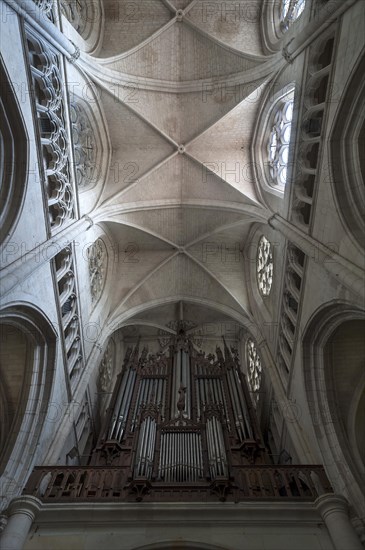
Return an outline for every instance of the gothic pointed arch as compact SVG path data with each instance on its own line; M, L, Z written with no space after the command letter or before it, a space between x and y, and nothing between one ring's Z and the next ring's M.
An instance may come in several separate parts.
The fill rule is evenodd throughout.
M175 541L168 540L157 543L154 543L135 548L135 550L170 550L172 547L176 550L224 550L224 548L220 546L213 545L205 543L190 541L182 541L178 543Z
M263 190L282 198L284 194L286 186L290 181L292 170L293 142L295 141L292 129L296 117L295 98L295 83L291 82L277 90L277 85L274 81L267 89L265 101L261 109L255 133L253 149L257 179L261 185Z
M301 18L309 2L305 0L264 0L262 10L264 15L261 20L261 31L265 47L269 53L279 50L283 38L287 32L297 20Z
M365 351L363 337L365 325L365 312L358 307L346 302L336 301L325 305L315 312L305 329L303 343L303 365L305 389L313 426L325 467L335 489L341 493L346 495L358 514L363 514L362 475L364 464L364 442L360 426L365 389L364 369Z
M330 139L332 170L337 210L341 218L359 245L363 247L363 238L365 227L364 223L365 215L365 192L364 188L365 182L365 107L364 98L365 82L363 77L365 69L365 56L363 52L358 60L340 103Z
M50 398L53 382L56 347L56 334L50 323L40 311L29 305L21 303L8 306L0 311L0 335L1 339L0 372L0 391L3 397L0 420L2 437L1 438L0 469L2 485L5 489L3 496L11 498L20 492L36 457L37 445L49 413ZM55 419L48 418L51 422Z
M104 9L102 0L85 0L81 1L69 0L60 0L60 11L63 18L63 24L65 27L68 23L71 28L72 38L76 38L79 44L88 52L92 53L100 48L104 33ZM66 32L70 33L70 28Z
M0 80L1 84L0 109L0 149L1 153L0 174L0 201L1 205L0 222L0 239L1 243L9 238L15 228L17 220L22 210L22 205L25 193L28 169L28 136L16 95L0 56Z

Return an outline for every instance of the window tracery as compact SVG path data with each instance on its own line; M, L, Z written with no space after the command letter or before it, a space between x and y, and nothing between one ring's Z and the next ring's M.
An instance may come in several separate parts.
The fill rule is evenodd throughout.
M69 142L66 128L65 101L63 95L62 58L40 39L27 33L28 50L36 108L38 120L45 179L44 184L48 200L49 220L52 230L57 230L68 221L75 218L75 205L69 158Z
M281 6L281 27L283 31L287 30L291 24L299 18L303 12L305 7L305 0L283 0Z
M278 103L273 111L272 124L268 142L268 161L272 183L276 186L284 188L287 180L287 172L289 157L289 148L291 133L291 128L293 116L294 100L294 90L290 90Z
M48 18L53 22L54 22L54 0L33 0L35 4L39 7L46 16Z
M91 9L92 3L81 2L80 0L61 0L60 4L61 12L69 21L78 33L82 36L85 32L86 27L89 16L88 13L88 9Z
M261 387L262 377L262 368L261 359L255 344L253 340L249 338L246 343L247 359L247 364L248 382L252 392L254 393L254 401L258 403L259 397L259 391Z
M73 101L70 106L70 114L74 154L74 158L76 181L77 186L79 190L83 190L91 186L96 180L96 160L97 152L95 135L87 114L84 108L80 103Z
M114 353L113 344L112 340L110 340L104 353L104 355L99 367L99 381L102 392L106 392L109 390L112 380L114 368Z
M271 290L273 278L273 257L271 243L267 240L265 236L262 236L258 244L257 263L256 270L257 268L257 277L259 289L263 296L268 296Z
M88 248L87 253L89 265L90 288L91 292L92 302L96 303L100 297L104 286L104 277L107 258L105 243L99 238Z

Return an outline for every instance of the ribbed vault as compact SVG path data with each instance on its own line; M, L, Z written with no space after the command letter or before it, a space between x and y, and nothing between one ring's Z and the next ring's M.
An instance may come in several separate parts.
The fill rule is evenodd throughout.
M126 1L119 2L117 15L115 2L104 0L106 33L98 57L83 54L82 61L85 70L97 85L109 131L112 150L110 172L93 218L107 228L118 253L113 267L114 289L109 313L111 324L116 327L122 323L143 324L146 320L143 310L156 313L163 303L169 304L169 314L175 315L175 304L186 304L182 313L196 316L199 302L208 323L215 308L221 318L250 319L250 312L244 264L243 249L253 223L265 223L270 214L260 202L252 164L252 140L261 99L271 78L283 64L276 56L263 56L260 29L260 1L250 3L250 11L245 1L222 7L221 2L149 0L133 7ZM188 306L195 303L194 313Z

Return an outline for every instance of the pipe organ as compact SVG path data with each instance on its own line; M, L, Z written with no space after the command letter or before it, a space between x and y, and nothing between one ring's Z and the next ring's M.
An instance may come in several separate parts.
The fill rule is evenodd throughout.
M196 349L187 335L182 321L177 335L172 338L166 349L152 356L145 347L140 353L139 343L133 349L129 348L115 386L105 423L91 459L91 466L121 466L129 471L128 478L131 483L156 484L160 487L183 484L210 484L234 479L235 466L268 463L245 378L241 371L237 351L223 343L223 350L217 347L215 356Z

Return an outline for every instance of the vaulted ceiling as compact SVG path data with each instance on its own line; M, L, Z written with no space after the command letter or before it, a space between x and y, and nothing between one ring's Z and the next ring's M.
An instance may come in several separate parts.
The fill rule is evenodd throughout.
M201 322L221 316L223 322L230 318L240 322L251 317L249 295L242 252L254 223L265 223L270 214L262 199L253 169L252 143L263 94L269 81L282 65L282 57L263 55L259 13L262 2L225 2L197 0L146 0L140 3L104 0L105 21L102 45L96 55L83 54L82 61L84 70L97 85L109 131L112 152L109 175L92 218L105 224L119 253L113 266L113 297L109 316L117 327L134 319L137 324L150 323L151 311L156 323L176 314L176 303L184 303L183 316Z

